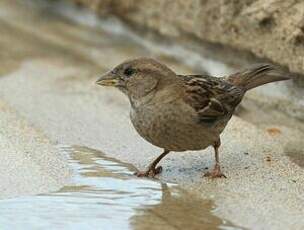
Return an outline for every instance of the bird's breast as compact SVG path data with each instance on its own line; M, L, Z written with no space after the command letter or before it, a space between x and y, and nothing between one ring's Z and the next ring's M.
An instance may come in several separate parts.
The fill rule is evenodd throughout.
M143 105L131 110L131 120L135 128L140 135L149 142L157 146L168 150L175 151L198 150L203 149L211 145L217 140L219 133L214 127L210 127L197 123L197 114L189 107L180 101L177 101L166 104L161 104Z

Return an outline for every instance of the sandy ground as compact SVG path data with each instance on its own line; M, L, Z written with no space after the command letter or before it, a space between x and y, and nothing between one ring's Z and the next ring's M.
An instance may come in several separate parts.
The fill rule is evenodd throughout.
M161 150L142 140L132 127L128 117L129 104L125 97L114 89L106 89L95 86L94 82L98 75L127 57L150 55L148 51L131 43L111 37L111 35L89 29L59 18L50 16L38 22L34 28L24 18L31 22L35 21L40 15L24 13L19 16L21 9L17 8L13 10L3 1L0 5L6 9L6 14L0 12L1 37L0 45L5 55L0 56L2 64L0 102L1 119L0 124L0 144L2 148L0 156L0 197L4 198L27 194L34 194L55 190L64 184L69 176L69 170L64 157L56 148L57 145L72 145L85 146L103 151L110 156L132 164L138 168L144 168ZM159 180L178 183L208 199L212 199L218 208L214 212L219 216L242 226L254 229L304 229L304 173L301 160L295 160L287 156L301 155L303 135L300 130L291 129L282 124L269 127L274 129L267 131L237 117L234 117L222 136L221 161L228 179L210 180L201 176L213 163L212 149L198 152L171 153L161 164L165 168ZM187 67L180 65L171 58L158 56L171 66L182 71L188 71ZM14 42L14 47L7 46L8 42ZM22 35L23 39L16 38L17 33Z
M15 111L11 109L8 105L1 101L0 102L1 119L0 122L0 146L1 150L0 159L0 198L8 198L22 195L35 194L50 191L58 190L66 182L70 175L70 172L66 163L64 156L60 155L57 150L43 134L35 129L24 120L17 115Z

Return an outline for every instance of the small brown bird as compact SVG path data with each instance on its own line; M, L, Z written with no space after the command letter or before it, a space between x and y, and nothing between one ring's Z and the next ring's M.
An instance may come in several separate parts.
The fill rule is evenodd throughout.
M163 153L151 163L146 171L136 173L137 176L153 177L157 174L161 172L162 167L156 167L160 160L171 151L201 150L213 145L215 152L215 165L213 170L204 175L214 178L226 176L221 171L219 160L220 135L230 119L236 107L241 101L246 91L261 85L271 82L291 79L288 75L278 68L269 64L260 64L241 72L236 73L227 77L223 77L219 78L205 75L178 75L165 65L160 63L153 59L149 58L140 58L123 62L97 80L97 84L105 86L115 86L128 96L131 104L131 110L130 115L132 123L139 134L150 143L164 149Z

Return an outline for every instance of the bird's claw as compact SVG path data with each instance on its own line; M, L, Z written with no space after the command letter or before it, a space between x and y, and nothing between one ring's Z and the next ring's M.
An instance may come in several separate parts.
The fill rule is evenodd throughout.
M138 177L145 177L154 178L155 176L156 175L160 173L161 173L162 169L162 168L163 167L159 166L155 168L150 167L152 168L148 168L148 170L144 171L138 171L133 174L136 175Z
M204 177L215 178L227 178L221 171L220 167L219 165L215 165L214 169L210 172L206 172L204 175Z

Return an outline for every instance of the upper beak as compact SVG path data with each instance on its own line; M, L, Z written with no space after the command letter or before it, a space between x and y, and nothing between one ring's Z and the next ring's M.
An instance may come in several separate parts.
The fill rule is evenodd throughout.
M111 72L108 72L106 73L99 78L96 82L96 84L104 86L117 86L118 82L117 76Z

